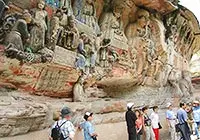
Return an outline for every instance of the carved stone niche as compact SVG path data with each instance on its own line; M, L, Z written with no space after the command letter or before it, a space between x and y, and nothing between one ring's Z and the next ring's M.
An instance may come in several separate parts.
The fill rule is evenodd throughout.
M195 17L190 11L183 7L179 7L181 8L165 16L166 21L164 22L166 23L165 26L167 30L166 35L167 38L171 37L169 36L173 36L177 39L174 40L174 48L176 51L176 52L180 54L189 61L193 52L193 46L192 48L195 38L196 38L195 35L196 32L199 32L199 28L196 22ZM176 31L175 33L171 31L171 27L173 27L173 25L176 29Z

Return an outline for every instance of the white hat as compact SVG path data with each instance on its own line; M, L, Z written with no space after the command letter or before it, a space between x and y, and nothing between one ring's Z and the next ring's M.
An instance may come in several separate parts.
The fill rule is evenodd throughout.
M167 108L171 106L172 105L169 101L166 105Z
M195 104L199 104L199 101L196 100L192 102Z
M134 103L128 103L127 105L127 109L128 107L129 109L133 107Z

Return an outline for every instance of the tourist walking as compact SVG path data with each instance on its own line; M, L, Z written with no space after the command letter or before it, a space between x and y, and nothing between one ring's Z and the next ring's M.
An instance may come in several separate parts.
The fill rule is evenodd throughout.
M62 119L55 122L53 126L52 125L51 138L53 140L73 140L75 134L75 130L74 126L71 122L70 120L71 118L71 111L68 107L64 107L61 111L61 115Z
M135 112L132 111L132 109L134 105L134 103L128 103L127 106L127 113L126 111L125 117L127 125L128 137L130 138L127 140L137 140L136 137L137 137L136 133L136 129L135 125L136 125L135 123L137 119Z
M172 109L172 105L169 101L169 104L168 102L166 106L168 109L166 112L166 118L170 134L170 140L177 140L177 136L175 128L176 122L176 118L175 114Z
M86 112L84 116L85 122L81 123L80 128L82 128L84 132L84 140L97 140L97 133L95 133L94 127L92 123L91 122L93 119L93 113L87 112Z
M193 115L195 127L195 133L197 137L197 139L200 139L199 131L200 123L200 103L198 101L194 101L193 104Z
M158 110L158 106L154 106L153 108L153 112L151 113L150 118L152 123L152 127L155 135L155 139L158 140L159 140L159 119Z
M135 113L137 118L136 122L136 126L137 140L141 140L141 135L143 134L144 122L144 118L140 110L135 110Z
M148 107L144 107L142 108L144 119L144 125L145 125L144 129L146 140L155 140L155 135L152 128L152 124L151 120L148 115Z
M180 104L180 108L177 112L177 116L180 126L180 130L182 137L183 140L191 140L190 135L190 130L188 124L188 118L186 110L185 112L186 107L186 103L181 102Z

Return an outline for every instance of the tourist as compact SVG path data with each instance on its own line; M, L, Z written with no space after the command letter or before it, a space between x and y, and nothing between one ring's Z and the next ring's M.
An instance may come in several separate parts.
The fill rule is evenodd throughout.
M152 124L151 120L148 115L147 112L148 114L148 107L146 106L147 107L143 107L142 109L144 116L144 126L145 124L144 131L146 136L146 140L155 140L155 135L152 128Z
M169 101L169 104L168 102L166 106L168 109L166 112L166 118L170 134L170 138L172 138L169 140L177 140L176 129L175 131L176 118L175 114L172 110L172 105Z
M198 139L200 139L199 130L198 132L200 125L200 103L198 101L194 101L193 104L193 114L195 126L195 134L196 134Z
M144 120L144 119L140 110L135 110L136 118L137 116L136 125L137 139L138 140L142 139L141 138L142 133L143 134Z
M190 130L188 124L188 118L186 110L185 112L186 107L186 103L181 102L180 104L180 108L177 112L177 116L180 126L180 130L182 137L183 140L191 140L190 135Z
M91 122L93 119L93 113L87 112L86 112L84 116L85 122L81 123L80 128L82 128L84 131L84 140L97 140L97 133L95 133L94 127Z
M125 117L127 125L128 137L129 137L128 140L136 140L137 135L136 134L136 126L135 128L136 124L135 123L137 119L135 112L132 111L132 109L134 105L134 103L128 103L127 106L127 111L125 115Z
M53 140L58 140L58 136L57 138L58 135L53 132L54 128L59 128L61 133L61 137L60 135L59 140L61 139L62 140L62 139L65 140L63 139L68 140L73 140L75 134L75 130L74 126L71 122L70 120L71 118L71 111L68 107L64 107L61 111L61 115L62 119L55 122L53 126L52 125L52 129L51 136Z
M191 135L193 131L193 134L195 132L194 123L193 111L192 106L192 102L191 104L190 102L186 104L186 109L185 109L187 113L188 118L189 122L188 120L188 125L190 129Z
M159 140L159 119L158 110L158 106L154 106L153 108L153 112L151 113L150 118L152 123L152 127L155 135L155 139L158 140Z

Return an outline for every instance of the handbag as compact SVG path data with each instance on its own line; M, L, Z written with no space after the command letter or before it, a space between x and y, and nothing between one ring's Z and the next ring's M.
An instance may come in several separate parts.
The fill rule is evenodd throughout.
M159 121L158 123L159 129L162 129L162 127Z

